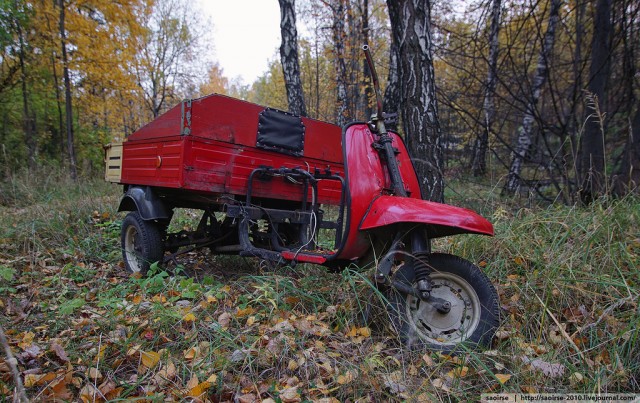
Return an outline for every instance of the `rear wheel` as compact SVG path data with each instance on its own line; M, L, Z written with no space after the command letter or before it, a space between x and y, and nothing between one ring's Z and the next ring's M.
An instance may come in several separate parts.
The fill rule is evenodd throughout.
M153 263L161 260L164 254L162 238L162 230L158 224L152 221L146 221L141 218L138 212L131 212L123 219L121 234L121 242L125 267L130 272L145 275Z
M456 256L445 254L430 254L429 263L434 269L430 276L432 283L431 296L450 302L451 308L447 313L440 313L433 305L414 296L401 293L394 288L389 288L385 293L389 302L388 311L393 325L403 343L410 348L426 348L446 352L452 352L457 349L470 348L489 345L499 324L499 299L495 289L486 275L478 267L467 261ZM413 262L408 261L396 270L395 280L413 286L414 282Z

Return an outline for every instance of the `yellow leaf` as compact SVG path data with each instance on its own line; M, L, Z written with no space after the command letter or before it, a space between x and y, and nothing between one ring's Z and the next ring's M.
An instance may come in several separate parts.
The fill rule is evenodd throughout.
M240 318L241 317L248 316L254 313L255 311L255 309L251 307L248 307L244 309L238 309L238 311L236 313L236 317Z
M349 331L346 335L348 337L352 337L352 338L357 336L357 328L355 327L351 327Z
M252 326L256 321L256 320L255 316L251 316L247 319L246 324L246 326Z
M36 335L32 332L24 332L23 335L21 342L18 343L18 346L24 349L28 348L32 343Z
M448 372L448 375L452 378L460 378L466 376L469 370L469 367L465 366L461 366L463 367L457 367L454 369Z
M195 322L196 318L196 317L192 312L188 312L182 319L183 321L188 322Z
M511 374L495 374L495 376L501 384L505 384L512 376Z
M38 382L42 377L42 375L40 374L25 374L24 379L24 385L26 388L30 388L36 386Z
M206 300L207 302L211 304L219 302L218 301L218 300L215 296L209 295L207 295Z
M193 347L189 349L185 351L184 350L184 355L185 359L190 360L194 359L195 358L199 355L199 348L197 347Z
M364 337L370 337L371 333L371 330L367 327L363 327L358 329L358 334L359 334Z
M196 385L195 387L191 388L189 392L189 396L194 397L198 397L206 393L206 392L212 385L210 382L206 381Z
M160 359L160 355L156 352L151 351L147 352L141 351L141 360L143 365L148 368L152 368L158 363Z
M351 371L347 371L344 375L339 375L336 380L338 384L342 385L350 383L355 379L354 375Z
M212 374L207 378L206 382L208 382L212 384L216 383L217 381L218 376L216 374Z

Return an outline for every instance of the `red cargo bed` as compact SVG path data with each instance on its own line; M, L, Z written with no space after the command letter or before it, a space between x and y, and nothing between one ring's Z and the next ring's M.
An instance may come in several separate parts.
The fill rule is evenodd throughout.
M254 169L262 167L281 168L299 168L314 174L318 173L344 176L344 169L340 126L306 118L301 118L279 111L220 95L215 94L202 98L183 102L132 134L123 144L122 152L121 173L119 180L111 179L123 184L144 185L219 194L246 195L250 176ZM291 200L302 200L303 186L284 175L267 180L253 179L251 196ZM333 180L320 180L318 184L318 202L326 204L339 204L342 190L340 182Z

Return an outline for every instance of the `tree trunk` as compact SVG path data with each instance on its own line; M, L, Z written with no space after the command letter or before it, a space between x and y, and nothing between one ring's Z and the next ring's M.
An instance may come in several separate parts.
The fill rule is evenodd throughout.
M606 88L610 74L611 38L612 31L611 14L612 0L597 0L595 14L593 39L591 49L590 79L588 87L590 93L589 102L593 111L589 116L585 125L585 131L582 138L581 151L581 163L582 185L580 192L580 197L583 203L589 203L604 193L606 178L604 152L604 137L606 94Z
M432 48L432 40L430 30L430 15L431 1L417 0L387 0L393 39L397 47L400 96L400 108L406 144L413 161L420 184L422 198L440 202L444 200L443 156L441 142L441 132L439 123L435 87Z
M334 61L336 80L336 101L337 105L336 114L336 123L340 126L344 126L352 116L348 103L348 80L346 63L345 58L345 40L346 36L345 29L345 8L344 6L345 0L333 0L330 5L332 10L333 19L332 32L332 36L334 48Z
M67 148L68 152L70 173L72 180L77 181L77 166L74 142L73 117L72 110L71 83L69 74L68 61L66 46L65 17L65 0L59 0L60 11L59 18L59 25L61 45L61 51L63 66L63 77L65 89L66 128L67 136Z
M16 21L16 30L18 35L19 45L19 50L18 54L21 76L21 83L23 110L23 125L25 140L28 152L28 166L30 170L36 169L36 151L37 143L35 137L34 119L32 118L29 106L28 79L26 70L25 55L25 47L26 47L24 35L20 22Z
M289 111L295 115L306 116L307 114L300 74L297 37L295 6L295 0L279 0L281 15L281 21L280 25L282 40L280 50L281 59L288 101Z
M535 118L536 108L542 88L547 78L551 54L554 44L556 27L559 20L559 12L562 2L559 0L552 0L548 23L538 60L536 72L533 80L531 96L527 104L522 123L518 130L517 142L505 185L503 188L503 194L513 195L519 187L521 182L520 176L525 158L534 140L534 134L533 127Z
M383 103L385 111L390 114L398 114L401 100L400 97L399 76L398 63L398 54L397 47L394 41L392 39L390 46L390 51L389 70L387 80L387 85L384 92ZM386 125L388 130L397 131L397 118Z
M364 89L362 96L361 102L364 119L369 119L373 111L371 107L371 98L373 95L371 84L369 67L367 61L363 57L362 64L362 86ZM369 45L369 0L364 0L361 5L362 31L363 45Z
M621 32L623 47L623 81L626 94L624 98L626 108L625 112L628 117L628 135L621 162L612 179L612 193L621 198L629 193L640 193L640 108L634 91L636 86L634 82L637 72L634 45L630 39L638 37L634 30L633 15L628 14L627 5L624 1L622 5Z
M483 106L483 110L485 119L483 128L476 139L473 150L472 173L475 177L482 176L486 173L486 155L488 147L488 143L493 121L495 117L495 108L493 99L497 84L497 66L499 47L499 39L498 37L500 24L501 6L501 0L493 0L491 14L489 41L490 46L489 53L488 68Z

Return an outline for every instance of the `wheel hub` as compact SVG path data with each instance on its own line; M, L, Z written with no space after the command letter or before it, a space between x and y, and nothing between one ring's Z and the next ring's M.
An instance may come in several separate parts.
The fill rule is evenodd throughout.
M142 250L141 243L139 239L139 234L134 226L130 226L127 230L125 236L125 250L128 262L133 272L139 272L140 268L139 257Z
M430 344L456 344L465 340L478 326L481 308L478 296L471 286L463 279L453 273L431 273L432 287L431 296L450 303L450 310L446 312L439 311L437 307L412 295L407 295L407 316L410 320L410 324L421 338Z

